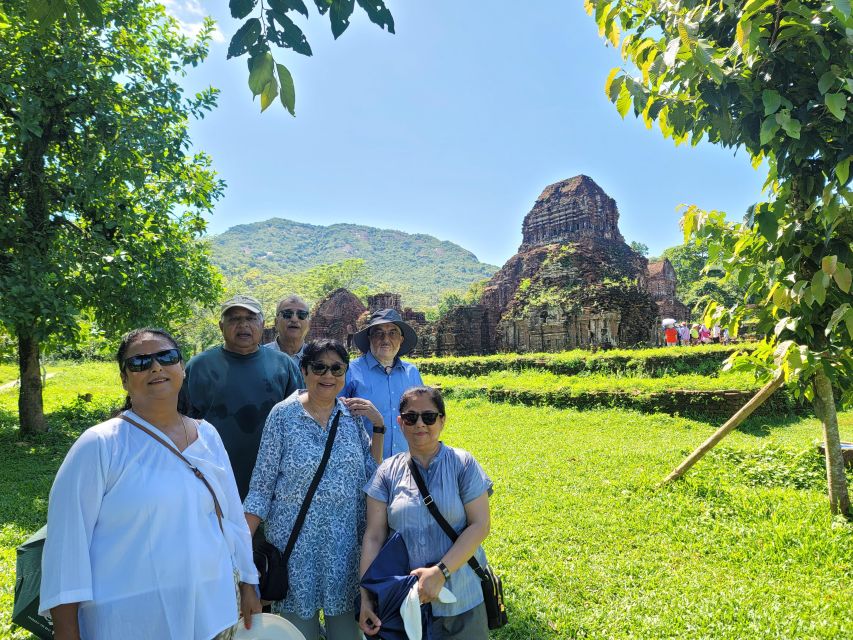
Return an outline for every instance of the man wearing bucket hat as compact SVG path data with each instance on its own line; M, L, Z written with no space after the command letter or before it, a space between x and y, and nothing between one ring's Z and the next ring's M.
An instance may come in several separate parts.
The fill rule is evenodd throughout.
M191 358L187 364L181 398L188 403L187 414L194 418L208 420L217 430L229 456L241 500L245 498L257 456L262 432L267 417L273 406L290 395L303 384L301 375L288 355L272 349L259 348L264 321L260 303L251 296L237 295L222 304L219 324L224 344L207 350Z
M365 328L353 335L353 341L364 355L351 363L346 374L346 383L341 393L350 408L357 413L359 399L369 400L382 413L386 430L383 454L384 459L409 449L397 422L400 397L407 388L423 385L420 374L414 365L399 358L415 349L418 338L413 328L405 322L395 309L384 309L372 313Z

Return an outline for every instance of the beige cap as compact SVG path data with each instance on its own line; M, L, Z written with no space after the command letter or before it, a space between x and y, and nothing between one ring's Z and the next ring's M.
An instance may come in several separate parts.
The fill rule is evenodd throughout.
M232 308L237 307L244 308L254 313L258 314L262 314L260 302L251 296L243 295L236 295L221 305L221 313L223 314Z

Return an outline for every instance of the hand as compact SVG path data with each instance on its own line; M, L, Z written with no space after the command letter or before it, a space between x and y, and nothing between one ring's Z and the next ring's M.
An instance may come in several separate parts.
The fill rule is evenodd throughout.
M437 566L426 568L418 568L411 571L409 575L414 575L418 577L419 596L421 604L425 604L436 600L441 589L444 585L446 581L444 575Z
M373 426L383 426L384 424L382 415L376 408L371 401L361 398L342 398L344 403L353 415L366 417L370 421Z
M377 635L381 626L381 621L377 616L373 608L373 602L369 595L362 589L361 600L361 606L359 618L359 627L366 636Z
M262 606L255 589L255 585L240 582L240 613L243 619L246 630L251 628L253 614L262 612Z

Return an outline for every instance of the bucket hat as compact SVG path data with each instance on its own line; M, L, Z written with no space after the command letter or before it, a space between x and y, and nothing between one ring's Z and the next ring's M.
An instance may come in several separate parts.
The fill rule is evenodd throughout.
M392 323L399 327L403 335L403 341L397 354L397 358L407 354L413 350L417 344L418 338L413 328L407 323L403 321L399 312L394 309L389 308L377 311L372 314L369 319L367 325L353 336L353 341L358 348L364 353L370 352L370 343L368 335L369 329L374 326L381 324Z

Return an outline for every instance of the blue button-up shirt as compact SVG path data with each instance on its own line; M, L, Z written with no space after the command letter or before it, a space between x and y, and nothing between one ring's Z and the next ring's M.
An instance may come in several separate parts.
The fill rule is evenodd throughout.
M382 415L387 430L384 436L383 458L387 458L398 453L408 451L408 445L396 420L399 413L399 400L404 391L412 387L424 385L416 366L396 358L388 374L372 353L368 353L351 362L347 371L345 385L340 395L349 398L357 397L370 400Z
M420 492L408 467L409 454L405 454L384 460L364 489L367 495L387 505L388 526L394 531L399 532L405 541L412 569L429 566L438 562L454 544L424 505ZM426 469L416 462L429 492L442 515L458 534L468 526L465 505L487 492L491 496L493 483L469 452L441 444L439 451ZM453 616L470 610L483 601L482 587L478 577L467 563L452 573L445 586L457 597L457 602L446 604L434 601L432 606L435 616ZM488 566L483 548L478 547L474 555L482 568Z

